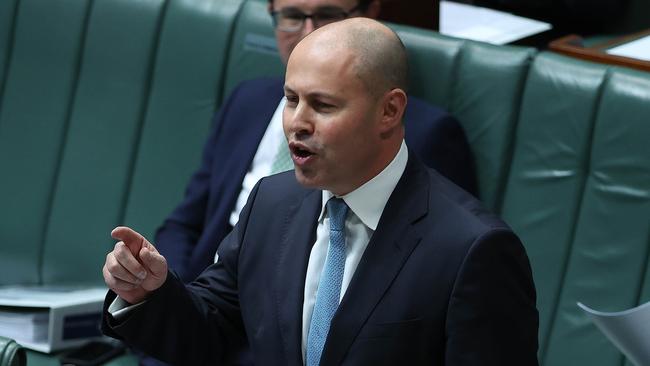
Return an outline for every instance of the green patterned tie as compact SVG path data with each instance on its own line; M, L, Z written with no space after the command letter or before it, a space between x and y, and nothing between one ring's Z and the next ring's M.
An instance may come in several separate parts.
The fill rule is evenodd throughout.
M271 169L270 175L294 169L293 162L291 158L287 142L283 139L279 146L275 156L272 164Z

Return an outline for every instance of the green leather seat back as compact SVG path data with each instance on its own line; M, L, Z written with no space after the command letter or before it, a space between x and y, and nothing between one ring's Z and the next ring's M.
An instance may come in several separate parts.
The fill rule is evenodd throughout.
M160 35L149 96L147 101L144 122L128 198L124 223L132 226L152 240L156 228L180 201L191 172L198 167L201 150L209 131L213 115L222 96L223 76L232 30L242 0L173 0L168 3Z
M265 76L273 76L284 77L284 66L279 56L273 30L272 19L268 13L267 2L261 1L246 1L243 6L238 16L233 37L225 75L225 84L223 96L228 96L237 85L242 81Z
M650 227L650 165L650 149L644 148L650 129L647 118L650 112L650 75L613 69L544 52L536 58L527 81L515 142L513 162L504 195L503 216L521 237L530 257L538 294L538 308L540 312L540 359L542 365L618 365L622 363L621 355L575 304L579 301L602 310L623 310L639 303L647 265Z
M620 311L650 300L640 296L648 263L650 232L650 150L647 143L650 130L650 74L613 68L601 90L600 101L594 123L588 160L585 166L588 173L581 193L579 210L576 214L571 250L568 254L562 289L560 293L548 345L546 365L584 364L589 365L621 365L623 360L620 354L575 305L578 300L603 311Z
M198 164L199 155L223 88L223 76L233 25L243 0L226 0L216 3L211 0L148 0L135 3L128 0L101 2L62 0L47 2L25 0L20 2L2 2L0 17L7 20L0 27L0 76L2 101L0 105L0 169L11 173L0 179L0 241L14 245L2 245L0 263L3 272L0 283L97 282L101 280L101 264L113 241L109 236L110 228L126 222L150 235L180 198L190 173Z
M500 47L443 36L435 32L404 26L390 24L403 41L408 51L410 74L409 94L419 97L431 103L445 108L458 118L465 130L475 158L480 196L487 206L496 211L500 209L501 193L500 189L505 181L509 166L511 150L510 143L518 115L518 108L529 65L534 54L532 49L516 47Z
M2 100L1 98L10 54L12 50L13 42L13 37L14 24L16 16L15 12L17 8L17 0L6 0L0 3L0 109L2 105Z
M101 269L106 257L99 254L107 252L114 246L109 231L119 223L124 213L128 184L131 174L152 77L154 61L153 52L158 41L158 31L162 23L164 0L113 0L109 1L95 1L88 19L83 54L83 63L75 93L60 166L54 188L53 205L49 218L42 258L43 272L43 283L90 282L102 282Z
M605 71L603 67L581 62L546 53L537 57L531 70L523 97L521 114L515 141L513 162L504 198L502 215L521 237L531 259L538 296L538 308L540 312L540 349L544 349L563 282L563 276L567 257L570 252L574 227L586 174L592 124L598 105L598 89L603 82Z
M451 88L452 98L449 110L463 124L474 155L480 197L487 207L496 212L500 212L503 190L510 167L512 150L512 138L515 132L521 101L521 97L534 51L528 48L510 47L500 47L481 43L467 42L459 54L454 77L456 81Z
M48 216L52 207L52 197L62 149L66 142L66 130L74 97L83 38L84 24L89 2L85 1L69 0L53 1L23 0L19 2L2 1L0 5L2 55L0 59L3 78L0 106L0 170L2 174L0 180L0 264L1 271L0 284L39 283L41 257Z
M464 40L444 36L431 31L395 24L387 24L399 35L407 49L409 65L409 94L420 98L444 108L449 108L452 101L452 91L455 81L457 63L461 50L465 44Z

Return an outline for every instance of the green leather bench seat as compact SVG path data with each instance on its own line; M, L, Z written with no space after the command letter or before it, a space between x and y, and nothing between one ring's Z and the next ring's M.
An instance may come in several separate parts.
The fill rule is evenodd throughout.
M7 9L7 14L16 15L12 20L2 23L12 25L5 38L1 39L4 70L0 108L0 168L3 172L0 187L0 240L3 252L0 256L1 284L22 283L38 283L41 279L41 265L44 237L47 226L53 191L65 137L79 61L87 2L71 1L65 2L44 2L37 0L13 1L15 9ZM2 2L4 7L13 2Z
M155 229L181 199L184 187L198 163L200 151L211 125L213 115L223 95L223 86L232 33L238 11L242 4L242 0L198 0L194 1L172 1L167 4L156 52L156 60L152 71L151 88L146 105L139 145L126 202L124 221L142 229L142 233L152 237Z
M432 32L396 25L392 25L402 39L408 49L410 61L410 94L447 109L463 122L470 145L475 153L477 175L481 198L488 207L497 210L500 193L499 189L504 181L508 162L506 158L509 147L509 132L513 131L515 125L520 93L533 53L532 49L508 47L494 47L439 35L432 37ZM501 80L501 88L495 90L490 85Z
M14 341L10 339L4 337L0 337L0 366L26 366L26 357L24 349Z
M282 77L284 68L279 56L272 28L272 21L268 14L267 1L245 1L238 16L238 20L232 36L232 44L230 49L228 63L225 70L225 79L224 96L228 95L240 82L258 77L273 75Z
M0 2L0 182L0 284L101 283L101 266L113 243L108 233L116 224L129 224L149 236L181 198L185 183L196 166L214 113L225 96L242 80L267 75L283 75L265 0L51 0L8 0ZM540 315L540 364L545 366L568 365L618 366L625 362L621 355L575 305L578 300L601 310L621 310L650 300L650 150L646 141L650 131L650 74L593 64L527 48L491 45L456 39L411 27L392 25L403 39L410 55L411 94L449 109L463 124L475 158L481 198L488 207L502 214L520 235L531 258L537 289ZM28 365L57 365L55 357L28 351ZM134 356L125 355L109 365L135 365Z

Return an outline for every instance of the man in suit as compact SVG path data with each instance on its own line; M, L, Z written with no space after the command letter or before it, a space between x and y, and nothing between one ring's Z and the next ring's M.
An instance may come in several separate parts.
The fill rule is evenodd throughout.
M251 190L260 178L278 171L292 169L281 125L281 114L283 107L283 80L279 79L260 79L244 82L233 92L216 117L213 129L205 145L201 165L187 186L185 197L157 232L155 239L158 249L167 259L171 268L186 282L190 282L213 262L218 245L234 226ZM462 128L457 120L441 109L410 97L405 119L406 140L411 148L423 161L471 193L476 194L475 176L472 156ZM353 16L376 17L379 11L379 0L271 0L268 6L275 25L275 33L281 58L285 63L297 42L323 24ZM284 155L286 164L276 164Z
M531 271L523 245L505 223L483 210L476 199L425 165L405 146L402 119L406 104L406 54L400 39L388 28L370 19L354 18L324 26L301 41L289 58L284 87L287 103L283 112L283 127L296 170L262 178L253 190L235 228L220 245L218 261L187 286L169 270L166 261L151 243L128 227L117 227L112 234L119 241L108 256L102 273L111 291L106 297L103 331L168 362L180 365L218 365L230 358L237 345L247 340L255 365L536 365L538 317Z

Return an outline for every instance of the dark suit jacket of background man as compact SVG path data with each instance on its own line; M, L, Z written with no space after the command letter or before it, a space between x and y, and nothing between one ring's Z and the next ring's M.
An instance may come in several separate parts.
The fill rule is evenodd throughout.
M217 246L231 229L229 218L238 197L244 177L251 164L261 140L283 94L283 79L269 78L244 82L233 92L216 117L211 134L204 148L201 166L194 174L187 187L185 198L167 219L156 235L154 244L167 259L171 268L178 273L185 282L189 282L212 263ZM476 181L472 156L462 128L458 121L443 110L411 97L408 102L405 119L407 145L429 166L434 168L471 193L476 193Z
M381 218L334 317L323 352L321 365L444 365L521 366L536 365L538 318L534 285L528 259L518 238L502 221L482 209L478 201L434 171L425 167L410 149L406 169L388 201ZM163 360L180 365L217 365L232 343L243 341L237 337L247 336L255 365L302 365L302 312L305 277L311 248L315 241L317 220L321 209L321 191L300 187L292 171L262 179L253 190L236 226L220 245L220 259L187 287L170 272L165 283L119 325L108 315L104 316L103 330L110 335L127 339L128 343ZM109 292L104 310L116 294Z

